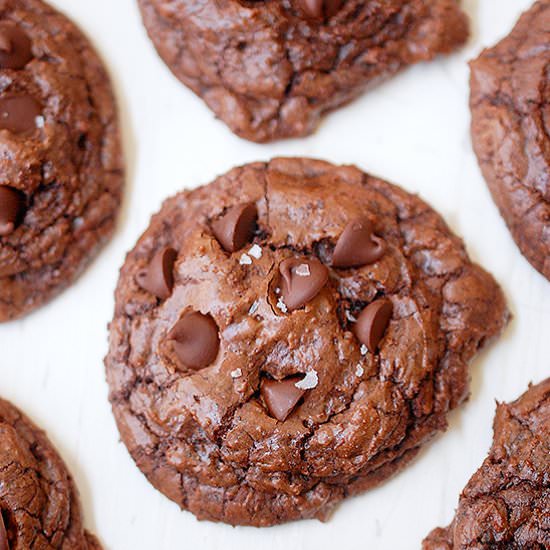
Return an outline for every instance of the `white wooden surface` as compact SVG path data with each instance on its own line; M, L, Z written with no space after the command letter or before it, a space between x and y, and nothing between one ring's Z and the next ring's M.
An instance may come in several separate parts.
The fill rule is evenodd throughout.
M508 33L520 12L530 6L530 0L466 0L464 4L473 21L473 37L466 48L452 57L411 69L328 118L313 138L261 147L235 138L197 99L174 79L158 58L141 25L135 0L53 0L54 4L76 20L94 42L110 68L117 91L123 123L128 169L126 198L118 231L113 241L77 284L48 306L24 320L0 326L0 393L21 407L47 431L72 470L81 491L87 526L98 534L109 550L239 549L286 550L302 549L365 548L372 550L418 549L423 536L433 527L447 523L452 516L459 491L483 459L490 443L495 400L510 400L524 391L530 381L539 381L550 374L548 327L550 323L550 285L521 257L499 217L481 177L470 144L466 61ZM102 362L107 346L107 325L113 309L112 295L120 264L164 198L182 188L196 186L240 163L268 158L275 155L308 155L338 162L353 163L423 195L465 239L472 256L495 274L505 289L515 319L501 340L473 364L471 401L451 416L448 433L436 439L405 472L373 492L344 503L328 524L309 521L264 530L200 523L154 490L136 468L119 439L109 406Z

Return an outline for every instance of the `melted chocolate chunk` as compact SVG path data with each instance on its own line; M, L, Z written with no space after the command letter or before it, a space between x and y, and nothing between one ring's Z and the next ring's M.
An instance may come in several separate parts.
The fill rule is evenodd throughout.
M172 329L169 335L169 339L172 340L173 349L179 359L184 366L195 370L199 370L208 366L216 359L219 348L219 339L218 328L213 318L209 315L205 315L199 312L192 312L183 316Z
M25 32L18 26L9 22L0 22L0 69L22 69L33 58L31 41Z
M301 258L289 258L280 263L280 273L282 277L281 286L282 299L286 308L290 311L301 308L315 297L322 289L328 281L329 275L328 269L318 260L314 258L309 259Z
M176 250L170 247L164 247L155 254L148 267L138 273L136 279L139 285L145 290L161 299L167 299L170 295L172 291L174 283L173 267L177 258L177 254Z
M228 252L235 252L243 247L252 240L254 233L258 216L257 208L254 203L249 203L231 207L227 212L218 219L212 222L212 228L214 235L221 245L224 250Z
M36 118L41 114L42 110L41 106L32 96L26 95L0 98L0 130L7 130L15 134L19 134L36 129Z
M367 219L360 219L350 222L345 228L336 244L333 255L332 266L342 268L358 267L374 263L380 259L384 254L386 250L385 242L380 238L373 234L372 225Z
M306 17L313 19L322 20L329 19L336 15L340 10L344 3L344 0L299 0L299 6Z
M264 379L261 384L260 392L262 397L271 416L282 422L285 421L295 408L305 393L305 390L296 387L296 383L300 382L301 378L297 376L293 376L280 381L269 379Z
M393 307L392 303L389 299L381 298L370 304L361 312L353 329L355 334L360 342L365 345L371 353L375 353L382 338L389 324L393 311Z
M0 237L9 235L14 231L22 219L24 215L26 207L26 202L24 194L14 188L7 186L0 186Z

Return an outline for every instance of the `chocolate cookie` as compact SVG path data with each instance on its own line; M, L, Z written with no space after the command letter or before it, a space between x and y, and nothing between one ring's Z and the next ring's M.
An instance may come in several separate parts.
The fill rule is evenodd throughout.
M313 132L324 114L352 100L366 90L411 64L432 59L438 54L449 53L463 44L468 36L468 20L455 0L285 0L139 0L145 26L160 55L178 78L204 100L214 113L238 135L254 141L265 142L279 138L303 136Z
M110 348L106 362L111 401L121 436L140 469L160 491L202 519L263 526L304 518L325 518L338 501L370 488L402 468L437 431L445 429L447 412L468 397L468 362L490 337L498 335L509 317L502 293L492 277L470 261L461 242L430 207L413 195L353 167L339 167L311 159L278 159L234 169L211 184L168 199L123 265L116 293L116 311L110 327Z
M79 499L74 483L63 462L43 432L11 404L0 399L0 550L25 550L30 549L51 550L55 549L74 550L102 550L99 541L83 529Z
M113 231L115 216L120 204L123 175L120 144L114 100L107 75L99 59L86 39L70 21L39 0L0 0L0 322L15 318L38 307L74 280Z
M511 34L493 48L484 51L471 65L471 99L473 144L483 173L493 197L521 252L537 270L550 280L550 11L550 0L539 0L522 16Z
M531 388L515 402L498 406L494 426L494 440L487 459L471 479L461 495L456 516L450 527L433 531L423 543L424 550L450 550L517 549L542 550L550 548L550 378Z

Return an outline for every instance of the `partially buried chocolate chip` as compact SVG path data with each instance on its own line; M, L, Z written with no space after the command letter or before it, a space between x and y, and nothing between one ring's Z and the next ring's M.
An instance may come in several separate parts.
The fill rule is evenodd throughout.
M281 286L281 297L286 308L290 311L300 308L317 296L317 295L327 283L329 275L328 270L320 261L315 258L308 259L300 258L290 258L281 262L279 269L282 277Z
M173 267L177 258L177 254L176 250L170 247L164 247L156 253L147 268L140 271L137 275L136 280L142 288L161 299L167 299L170 295L172 291L174 283Z
M386 250L386 244L381 238L373 234L372 224L367 220L363 218L348 223L338 240L334 250L332 261L332 266L341 268L358 267L374 263L380 259L384 254Z
M301 377L293 376L280 381L271 379L264 379L261 384L260 393L271 416L282 422L287 419L305 393L305 390L296 387L296 383L300 381Z
M36 120L41 114L41 106L34 98L28 95L0 98L0 129L4 129L16 134L22 133L37 128Z
M9 547L7 533L4 522L3 516L0 509L0 550L9 550Z
M308 17L313 19L324 20L329 19L338 13L344 2L344 0L298 0L302 11Z
M354 333L360 342L365 345L371 353L375 353L381 340L383 338L393 313L393 304L389 299L381 298L368 305L360 314L353 328Z
M9 22L0 22L0 69L21 69L33 58L31 41L25 32L18 26Z
M218 328L213 318L209 315L205 315L199 312L190 312L183 316L170 331L169 338L172 342L173 348L178 358L184 366L196 370L204 368L210 364L216 359L219 349L219 341Z
M0 186L0 237L9 235L14 231L24 216L26 206L24 194L14 188L7 186Z
M246 203L229 208L221 217L211 223L214 235L226 252L234 252L240 249L252 240L254 233L258 216L257 206L253 203Z

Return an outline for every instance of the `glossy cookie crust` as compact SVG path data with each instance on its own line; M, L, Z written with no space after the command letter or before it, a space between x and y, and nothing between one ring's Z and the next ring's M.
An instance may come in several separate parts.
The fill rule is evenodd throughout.
M79 498L72 479L63 462L43 432L10 403L0 399L0 548L11 550L39 549L44 550L102 550L96 538L83 529Z
M521 18L511 33L493 48L485 50L471 65L471 85L472 139L481 169L494 199L516 243L529 262L548 279L550 279L550 30L550 0L538 0Z
M446 414L468 397L468 363L489 338L499 335L509 317L502 293L492 277L469 260L462 243L431 208L415 196L353 167L341 167L310 159L277 159L236 168L207 186L169 198L129 255L120 273L106 365L112 407L123 440L140 469L160 491L202 519L263 526L304 518L325 519L338 501L372 487L403 468L435 433L446 428ZM167 263L168 250L176 250L173 263Z
M87 40L71 21L40 0L0 0L0 322L20 317L46 302L75 279L113 232L115 217L120 204L123 179L122 158L114 98L105 69Z
M457 49L468 37L468 21L457 0L253 0L138 0L146 28L160 55L175 75L205 101L212 111L237 135L258 142L308 135L314 131L324 113L336 109L405 67Z
M498 404L494 426L494 439L488 457L480 468L469 481L460 498L457 512L452 524L446 529L436 528L423 543L423 550L518 550L522 549L539 550L550 548L550 378L531 388L517 400L509 404Z

